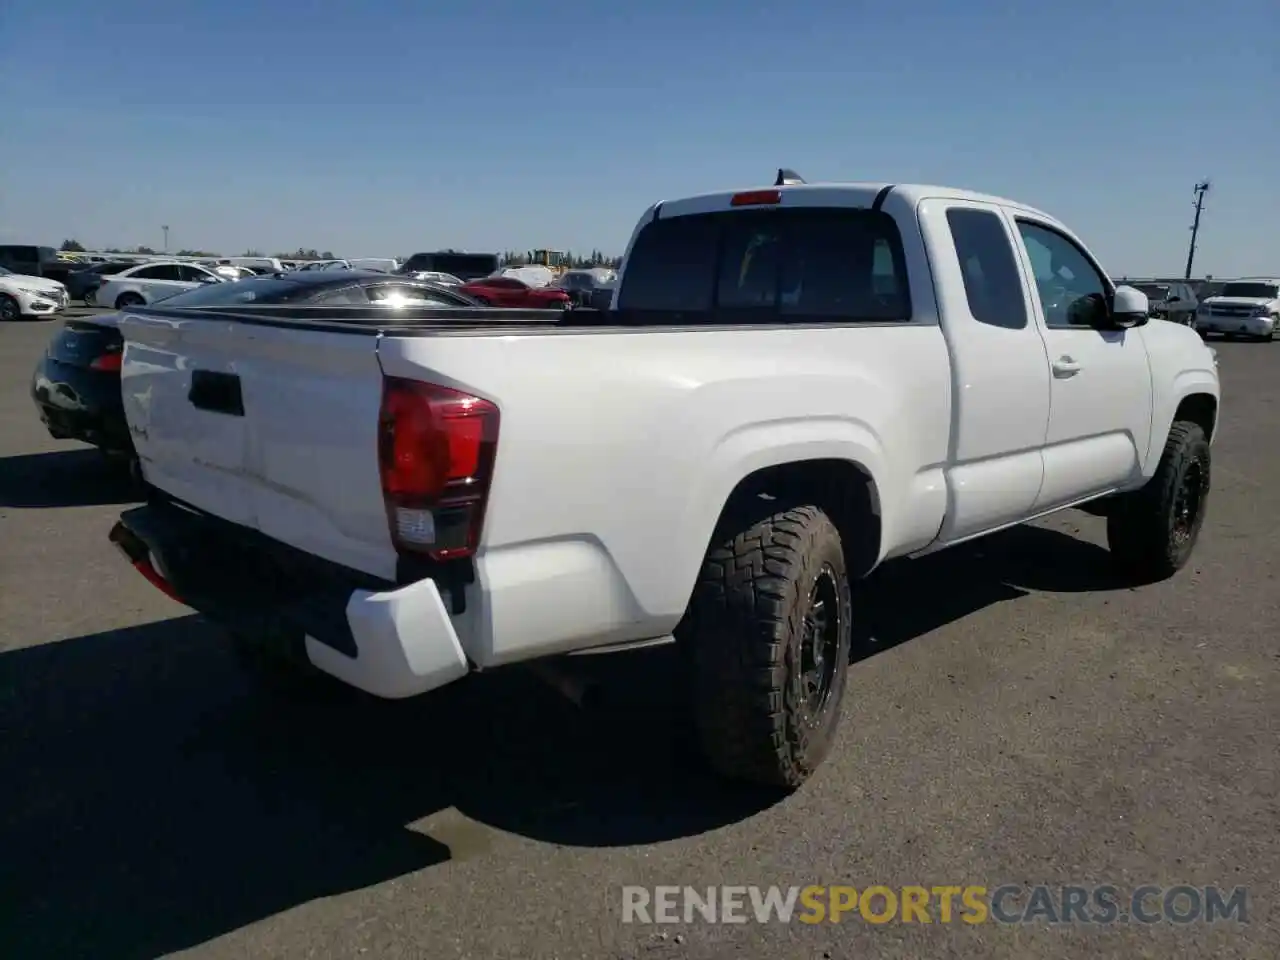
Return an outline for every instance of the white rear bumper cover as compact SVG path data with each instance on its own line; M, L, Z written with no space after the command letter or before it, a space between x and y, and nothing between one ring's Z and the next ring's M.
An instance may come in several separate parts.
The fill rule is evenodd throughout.
M352 593L346 607L346 617L359 654L353 658L309 636L305 639L307 656L317 668L356 688L381 698L398 699L418 695L459 679L469 671L467 659L436 584L428 579L391 591L374 593L360 589Z

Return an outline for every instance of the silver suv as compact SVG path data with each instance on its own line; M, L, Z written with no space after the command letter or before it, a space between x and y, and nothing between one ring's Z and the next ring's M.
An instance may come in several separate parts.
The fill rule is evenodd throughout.
M1196 316L1196 329L1203 334L1217 333L1230 337L1239 335L1269 341L1275 337L1280 321L1280 278L1240 278L1226 283L1219 292L1200 303Z

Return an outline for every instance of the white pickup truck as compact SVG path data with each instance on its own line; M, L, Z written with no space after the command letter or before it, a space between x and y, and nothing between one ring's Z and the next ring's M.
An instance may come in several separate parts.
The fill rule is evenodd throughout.
M776 186L655 203L636 226L610 312L419 309L397 319L358 307L247 307L216 311L149 307L124 312L123 401L152 502L124 513L110 536L144 576L182 602L227 625L242 650L295 652L300 661L381 698L406 698L499 665L674 639L686 652L696 736L711 766L729 777L795 788L826 756L841 712L853 618L850 583L890 558L925 554L1067 507L1103 502L1113 555L1138 576L1169 577L1187 561L1204 517L1220 392L1215 357L1190 328L1149 318L1145 296L1113 284L1080 240L1050 215L1008 200L932 186L803 183L781 171Z

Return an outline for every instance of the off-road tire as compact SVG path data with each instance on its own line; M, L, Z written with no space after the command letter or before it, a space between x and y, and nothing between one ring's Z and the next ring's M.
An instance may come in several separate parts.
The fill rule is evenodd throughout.
M1171 427L1156 473L1143 488L1117 498L1108 516L1107 533L1111 553L1124 572L1145 582L1164 580L1176 574L1188 561L1197 541L1206 513L1211 482L1211 463L1210 448L1203 429L1196 423L1176 420ZM1191 505L1195 515L1182 516L1189 483L1200 488Z
M826 514L815 506L801 506L762 517L743 514L721 525L707 555L686 615L676 632L691 672L692 717L701 751L713 770L727 778L791 790L801 786L828 755L837 728L848 674L852 624L852 603L840 534ZM826 696L819 710L806 705L801 679L807 623L813 591L821 584L832 603L836 624L829 637L836 650L825 659L832 669Z

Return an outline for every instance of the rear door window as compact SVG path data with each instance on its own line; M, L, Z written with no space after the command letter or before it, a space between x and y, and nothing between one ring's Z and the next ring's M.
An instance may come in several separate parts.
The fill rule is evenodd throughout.
M651 222L639 233L627 263L618 298L618 311L633 314L628 319L643 323L809 323L905 321L912 317L901 239L892 217L877 211L854 209L785 208L692 215Z
M992 211L964 208L951 208L946 215L962 274L969 310L974 319L984 324L1011 329L1024 329L1027 325L1027 314L1021 278L1007 232L998 215Z
M188 265L182 265L175 268L181 280L187 282L203 282L210 277L210 273L202 268Z
M156 265L136 270L130 274L130 278L144 280L178 280L176 268L168 265Z

